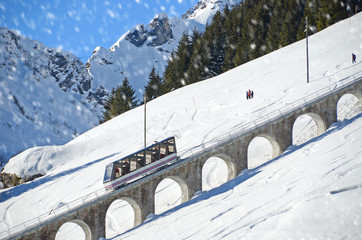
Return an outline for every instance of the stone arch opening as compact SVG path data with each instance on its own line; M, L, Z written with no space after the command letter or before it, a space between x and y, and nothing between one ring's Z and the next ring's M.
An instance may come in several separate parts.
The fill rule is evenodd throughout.
M356 92L350 92L352 93L347 93L345 94L338 100L336 108L337 108L337 121L342 121L346 119L350 119L361 113L362 113L362 93Z
M80 239L91 240L92 236L91 231L89 227L84 221L80 220L71 220L71 221L64 223L58 230L55 237L56 240L65 240Z
M215 188L236 177L235 163L231 158L223 154L219 154L209 158L204 164L202 168L202 190L205 191Z
M159 214L168 210L176 206L189 200L189 189L185 181L178 177L174 176L169 176L161 181L157 186L155 192L155 214Z
M113 201L110 205L107 210L105 222L106 238L111 238L136 226L142 223L141 209L138 203L134 200L130 198L123 197Z
M273 136L266 134L262 134L253 138L251 142L249 143L247 153L247 167L248 169L252 169L259 166L280 155L281 153L281 149L279 144L275 139Z
M321 118L321 116L315 113L305 113L297 118L294 122L293 126L292 135L292 141L293 145L300 145L310 140L311 139L324 133L327 129L325 121Z

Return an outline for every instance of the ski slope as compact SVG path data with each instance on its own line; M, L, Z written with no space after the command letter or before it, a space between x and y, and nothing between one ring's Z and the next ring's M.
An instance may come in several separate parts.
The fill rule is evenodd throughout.
M216 189L200 193L190 201L168 212L150 217L147 223L123 235L118 239L168 239L168 235L178 239L233 239L243 236L247 239L300 237L311 238L338 238L357 239L361 234L361 184L360 180L361 172L361 117L335 125L325 134L300 147L291 146L282 156L260 167L244 171L235 179ZM340 81L349 78L358 78L362 76L362 63L359 58L362 54L362 13L340 22L314 35L309 38L310 74L310 83L306 85L305 41L301 41L238 67L221 75L174 91L147 104L147 145L171 135L175 135L178 151L183 151L209 141L241 125L257 119L296 101L327 86L338 86ZM143 147L143 108L139 107L123 114L85 133L64 145L32 148L12 158L3 170L23 176L39 173L46 175L29 183L0 191L0 232L58 208L83 196L103 188L102 181L105 165L138 150ZM355 109L354 115L361 111L359 103L351 97L346 106ZM254 99L246 101L244 92L249 89L254 90ZM351 52L357 54L357 64L351 64ZM165 195L174 195L172 191Z

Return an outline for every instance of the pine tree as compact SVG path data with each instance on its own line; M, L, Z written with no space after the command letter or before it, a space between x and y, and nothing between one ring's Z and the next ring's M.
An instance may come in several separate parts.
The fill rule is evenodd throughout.
M210 50L204 35L199 35L197 34L198 37L192 36L194 37L192 41L193 43L193 50L192 55L190 61L188 72L187 71L189 82L191 83L206 79L209 75L208 62L209 64L210 54Z
M163 93L167 93L168 92L186 85L187 79L187 71L189 67L190 62L190 58L192 54L192 45L189 39L189 37L185 32L181 38L178 46L176 50L172 52L164 73L163 80L164 84L164 88Z
M238 36L236 39L235 49L235 53L232 60L234 67L238 66L248 61L248 58L250 50L250 41L251 43L249 36L249 26L248 24L250 20L249 21L250 14L248 13L249 11L252 7L249 2L250 1L243 1L245 2L241 2L240 6L237 10L236 17L236 21L235 25ZM229 54L227 51L227 55Z
M225 56L226 40L225 32L224 27L225 18L221 12L217 12L214 16L211 23L208 27L207 31L206 31L204 36L208 47L210 56L208 60L207 67L209 69L209 73L207 74L207 78L219 75L223 72L222 69Z
M268 53L273 51L279 49L279 43L280 33L282 29L282 22L284 18L283 13L283 11L281 11L281 1L273 1L273 5L271 6L271 10L272 14L266 40L266 52Z
M224 26L225 36L225 41L226 45L225 48L225 52L224 63L222 69L223 72L227 71L235 67L235 63L233 61L235 54L235 52L240 32L239 22L241 18L241 14L237 14L239 13L239 6L237 6L230 10L225 20Z
M292 41L291 33L290 31L290 27L292 19L291 12L288 12L283 22L282 29L281 33L280 33L278 46L283 47L289 45Z
M174 50L171 54L170 59L169 59L162 78L164 83L163 87L162 88L162 94L168 93L174 89L178 88L181 86L180 82L177 82L176 68L177 62L175 55L175 54Z
M198 64L200 60L200 54L199 56L200 51L201 35L197 29L194 29L192 35L191 45L192 49L192 54L190 58L189 67L187 71L187 84L191 84L202 80L201 77L201 71L200 73L199 68L200 67Z
M135 92L132 88L127 78L126 77L123 81L121 86L117 87L117 89L113 88L111 94L106 101L105 105L104 106L105 111L103 113L102 120L101 118L100 123L106 122L107 121L133 108L137 103L135 100Z
M324 0L320 0L320 6L318 10L318 18L317 23L318 31L319 31L349 16L346 7L347 1L336 1Z
M122 109L126 110L124 112L129 110L137 106L137 103L134 89L133 89L128 80L126 76L122 83L122 98L124 99L125 103L124 108Z
M162 87L162 80L160 76L156 73L155 68L156 67L153 67L149 76L149 80L147 86L145 86L145 94L147 101L149 101L158 97L162 95L161 89Z

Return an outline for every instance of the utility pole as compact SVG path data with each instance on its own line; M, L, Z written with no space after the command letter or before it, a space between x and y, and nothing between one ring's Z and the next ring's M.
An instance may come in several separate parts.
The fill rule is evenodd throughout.
M146 100L147 101L146 97L146 93L145 92L144 101L144 148L146 148L146 102L147 104Z
M306 51L307 67L307 83L309 83L309 64L308 49L308 28L309 30L308 22L308 18L306 15L306 31L305 29L306 33Z

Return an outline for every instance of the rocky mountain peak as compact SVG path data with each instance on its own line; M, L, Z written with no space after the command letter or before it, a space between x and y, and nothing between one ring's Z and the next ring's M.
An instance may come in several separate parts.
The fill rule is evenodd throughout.
M240 0L199 0L198 3L188 10L182 17L182 19L193 19L203 24L211 23L210 22L211 20L213 15L218 11L222 11L227 4L230 7L240 3Z
M131 29L127 35L126 35L125 39L133 44L138 47L141 47L147 40L147 46L151 46L153 47L163 45L171 39L173 39L173 35L172 30L169 23L169 19L167 14L163 13L155 16L147 26L145 26L142 24L137 25L135 28Z

